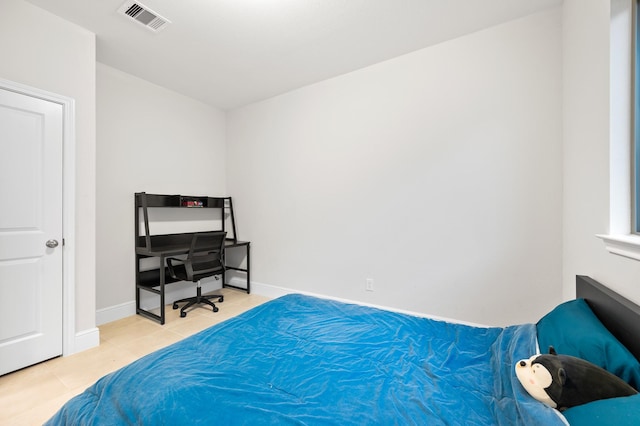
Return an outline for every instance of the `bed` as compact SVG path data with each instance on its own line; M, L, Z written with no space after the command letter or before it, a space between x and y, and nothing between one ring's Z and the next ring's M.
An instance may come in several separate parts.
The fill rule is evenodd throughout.
M198 424L295 425L456 425L519 425L612 424L629 424L640 415L640 399L636 396L593 402L561 413L531 398L521 386L514 373L515 362L536 353L539 344L554 343L559 353L577 348L609 369L621 368L625 379L637 386L640 379L639 348L640 308L587 277L577 277L578 299L559 306L535 324L522 324L506 327L477 327L296 294L283 296L140 359L104 377L64 405L46 425ZM585 332L558 333L575 314L586 315L595 326L581 317L577 320Z

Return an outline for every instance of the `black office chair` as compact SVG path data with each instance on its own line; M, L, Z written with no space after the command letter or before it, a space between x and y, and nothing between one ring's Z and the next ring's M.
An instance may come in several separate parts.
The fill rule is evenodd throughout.
M214 312L218 312L218 308L210 299L218 298L218 302L223 302L224 299L222 295L209 295L203 296L201 292L201 285L200 280L207 277L214 276L218 279L217 275L222 275L225 269L223 257L224 242L226 236L226 232L208 232L204 233L194 233L190 248L186 258L182 259L174 257L167 258L167 264L170 276L177 280L197 282L197 296L178 300L173 303L173 309L178 309L178 303L187 302L181 309L180 316L185 317L187 308L197 304L206 304L211 306Z

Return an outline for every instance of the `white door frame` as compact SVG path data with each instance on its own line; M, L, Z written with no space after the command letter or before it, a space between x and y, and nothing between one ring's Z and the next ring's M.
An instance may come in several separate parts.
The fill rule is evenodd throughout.
M74 99L0 78L0 88L63 105L63 239L63 328L62 332L63 336L62 348L64 356L75 353L75 337L76 333L75 316L75 187L75 103Z

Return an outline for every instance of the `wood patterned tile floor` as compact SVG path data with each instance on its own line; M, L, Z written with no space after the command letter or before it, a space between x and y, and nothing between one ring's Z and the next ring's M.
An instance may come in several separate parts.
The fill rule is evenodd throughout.
M67 400L81 392L102 376L115 370L153 351L178 341L199 331L237 315L269 300L264 297L226 288L215 293L224 295L225 302L218 304L220 311L214 314L209 307L193 308L184 319L179 317L179 310L174 311L169 304L166 309L167 319L164 326L138 315L133 316L99 326L100 332L100 346L70 356L56 358L0 377L0 425L41 425L53 415Z

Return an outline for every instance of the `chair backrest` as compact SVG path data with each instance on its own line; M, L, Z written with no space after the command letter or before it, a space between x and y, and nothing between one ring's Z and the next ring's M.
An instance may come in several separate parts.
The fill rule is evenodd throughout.
M213 232L195 233L193 236L190 249L187 257L184 261L188 279L195 281L207 277L220 274L224 271L223 252L226 232L220 231Z

